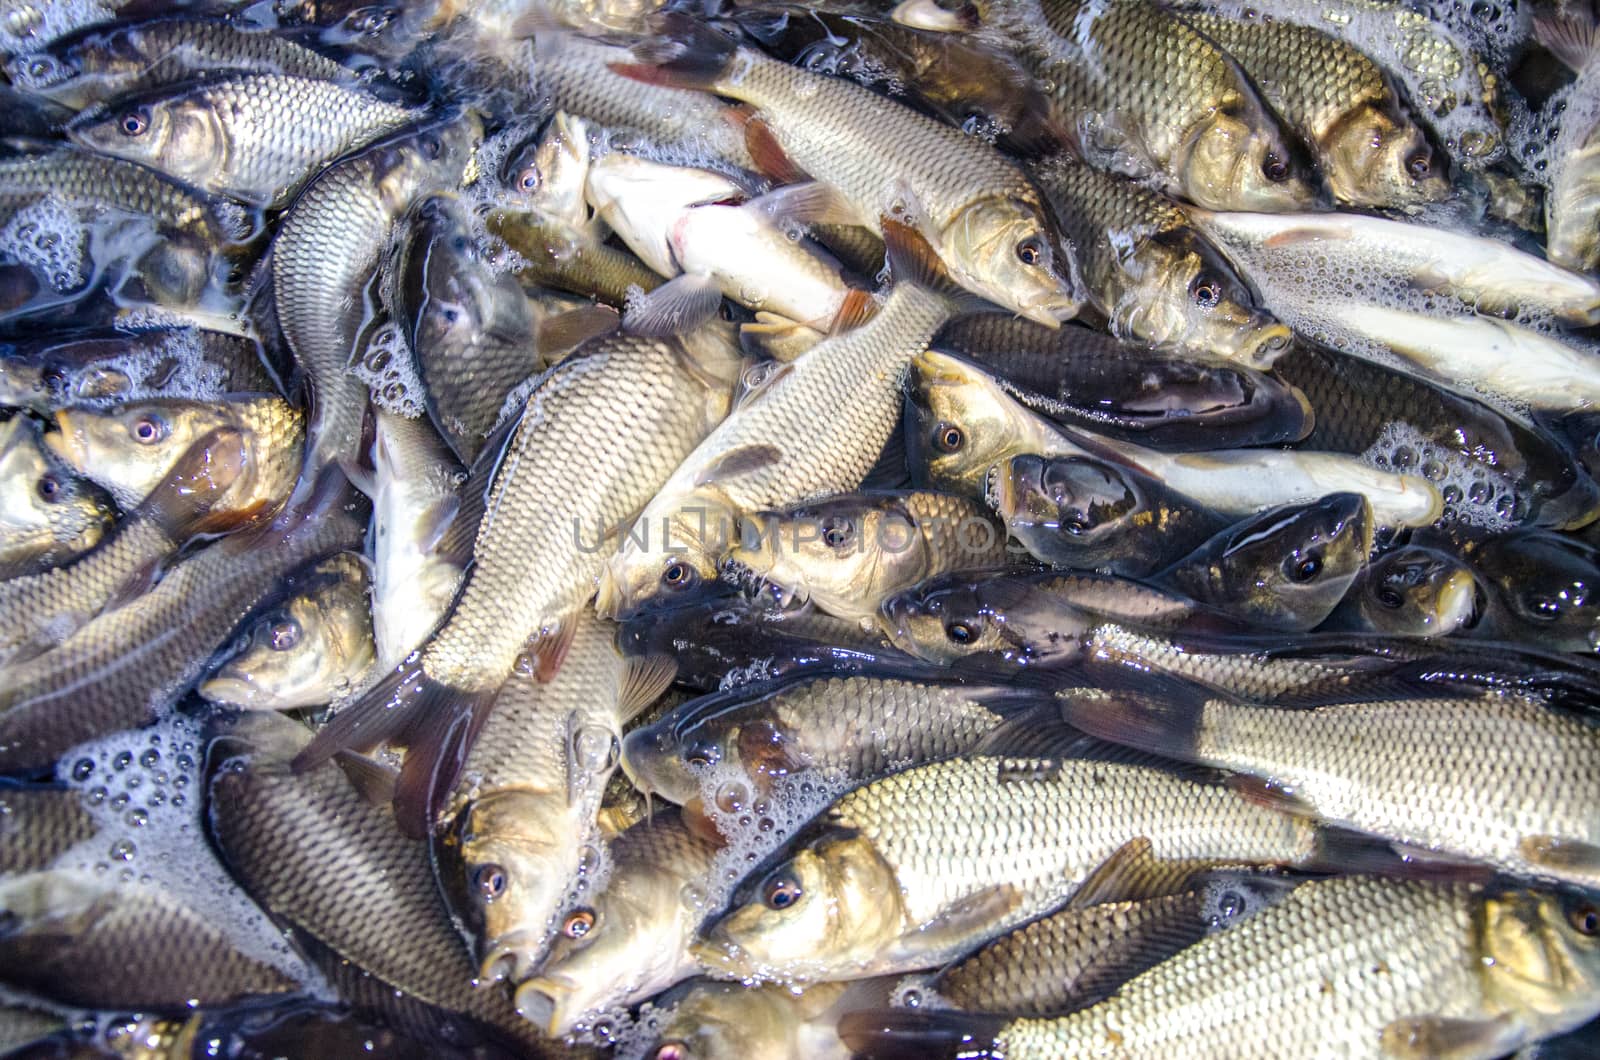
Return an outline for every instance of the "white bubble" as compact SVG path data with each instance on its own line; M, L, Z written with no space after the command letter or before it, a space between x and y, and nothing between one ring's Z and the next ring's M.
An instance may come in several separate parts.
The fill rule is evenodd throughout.
M351 367L351 372L367 384L374 402L381 409L409 419L420 418L426 411L424 387L416 370L412 352L397 324L389 321L373 331L364 353Z
M88 231L73 209L59 197L52 194L19 209L0 230L0 255L37 269L56 291L63 293L81 288L87 279Z

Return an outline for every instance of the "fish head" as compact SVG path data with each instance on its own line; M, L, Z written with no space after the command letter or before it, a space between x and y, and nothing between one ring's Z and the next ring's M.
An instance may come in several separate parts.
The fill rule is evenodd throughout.
M0 425L0 562L10 564L57 553L78 554L96 545L114 522L115 510L108 500L93 484L64 468L49 455L27 416L15 415Z
M761 988L701 979L668 992L656 1004L662 1016L653 1047L643 1055L659 1060L781 1060L803 1054L799 1040L800 1023L808 1015L806 1007L787 987L772 986Z
M633 729L621 742L621 767L632 783L641 790L658 795L677 805L682 805L697 797L700 792L697 770L720 762L725 756L725 743L714 734L697 731L693 736L680 732L670 716L654 724Z
M957 282L963 287L1029 319L1053 328L1077 315L1084 301L1070 253L1062 249L1058 234L1037 204L1010 197L990 197L976 200L961 209L939 235L940 256Z
M152 166L178 179L194 183L217 171L227 160L230 149L227 133L215 108L198 95L188 94L137 101L99 112L92 112L70 122L66 131L77 144L102 153Z
M1371 549L1373 522L1371 508L1363 494L1334 493L1313 502L1280 507L1232 528L1203 547L1193 558L1195 567L1176 575L1180 586L1187 587L1203 581L1206 587L1191 594L1208 602L1248 611L1252 619L1285 630L1307 630L1322 622L1340 602L1363 569Z
M789 857L737 889L728 912L705 928L692 953L707 966L723 974L803 978L854 964L865 968L898 938L904 929L897 876L869 839L852 830L829 826L794 849Z
M1320 153L1324 161L1324 175L1335 200L1354 205L1381 207L1412 207L1443 200L1450 194L1447 158L1433 150L1421 128L1372 102L1348 112L1323 140Z
M1572 1028L1592 1018L1600 1008L1600 910L1591 897L1565 893L1525 890L1513 890L1484 898L1476 918L1476 939L1486 993L1507 1010L1526 1014L1541 1036Z
M1036 433L1031 414L1011 397L992 376L970 363L950 355L928 349L915 357L909 448L913 468L919 468L930 485L971 496L981 495L991 468L1025 448Z
M667 277L680 273L670 242L673 226L692 205L744 199L744 190L726 176L707 170L668 165L635 155L613 152L592 160L588 170L587 197L598 216L653 270Z
M478 940L481 977L486 981L522 981L535 971L549 944L555 919L572 885L580 852L566 837L582 827L578 813L569 804L565 794L502 787L468 803L457 816L451 829L435 845L435 864L442 888L456 916Z
M936 578L886 599L880 619L887 636L898 649L938 665L960 664L971 671L1010 672L1023 667L1054 667L1067 665L1081 657L1089 625L1080 613L1052 600L1023 577L975 577L965 573Z
M51 95L64 89L67 83L80 76L83 71L68 51L57 53L55 49L14 54L0 66L8 81L17 88L34 95Z
M591 164L590 126L586 121L559 110L547 126L530 160L538 175L537 189L526 198L530 207L575 228L587 226L592 218L584 192ZM526 178L526 166L518 173L515 191L522 192Z
M1466 624L1477 610L1479 592L1476 580L1462 561L1439 550L1418 546L1402 546L1374 560L1360 589L1360 610L1369 625L1377 631L1393 635L1430 637L1446 635Z
M601 617L628 617L647 607L666 607L691 596L718 579L721 559L733 536L731 521L721 509L688 500L673 513L657 519L646 514L602 572L595 605Z
M399 280L412 349L468 357L489 338L518 345L531 343L534 322L525 296L510 275L497 272L485 261L465 206L451 193L435 193L419 199L410 216L410 242L403 257Z
M1280 133L1273 118L1256 108L1247 108L1246 118L1222 109L1215 110L1192 131L1178 158L1183 190L1191 201L1206 209L1263 212L1283 212L1311 208L1316 193L1297 154Z
M1123 262L1122 275L1130 280L1119 292L1111 309L1112 325L1151 343L1209 353L1253 367L1265 367L1288 350L1293 336L1289 328L1258 307L1249 289L1213 250L1185 234L1148 238Z
M1046 457L1026 454L1015 456L997 469L990 498L1014 535L1025 541L1036 535L1051 538L1054 548L1083 556L1085 566L1094 566L1093 560L1128 542L1128 533L1150 522L1151 506L1137 482L1116 465L1090 457Z
M130 506L142 499L166 476L177 460L205 435L222 427L243 428L236 410L226 403L159 400L129 404L106 410L71 408L56 412L56 431L44 435L46 443L56 456L110 490L115 497ZM253 432L243 429L247 445L254 446Z
M1523 628L1535 634L1552 650L1600 651L1600 552L1570 537L1546 530L1511 531L1488 540L1470 556L1474 567L1492 596Z
M1600 266L1600 168L1589 166L1582 172L1555 183L1546 194L1544 215L1547 223L1547 258L1552 262L1574 270L1589 272Z

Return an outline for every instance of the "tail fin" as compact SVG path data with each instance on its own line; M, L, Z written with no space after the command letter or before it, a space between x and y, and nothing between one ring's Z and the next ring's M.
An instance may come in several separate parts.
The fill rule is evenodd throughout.
M634 47L633 52L639 63L614 63L609 66L616 73L640 82L674 88L709 91L720 91L722 75L739 49L735 40L682 13L668 13L653 21L654 36Z
M840 1019L837 1032L853 1054L865 1060L928 1060L939 1057L984 1058L998 1060L1005 1055L997 1040L1005 1021L997 1016L946 1010L885 1009L850 1012Z

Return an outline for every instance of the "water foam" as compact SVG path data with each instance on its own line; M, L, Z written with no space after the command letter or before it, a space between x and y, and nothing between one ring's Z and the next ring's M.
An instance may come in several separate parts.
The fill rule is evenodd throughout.
M397 323L387 321L373 332L361 357L352 364L350 371L368 385L374 403L383 410L408 419L416 419L426 414L425 390L415 367L412 353Z
M82 288L88 278L87 257L89 240L88 229L78 218L76 211L57 195L51 194L20 208L0 230L0 254L39 271L56 291L64 293Z

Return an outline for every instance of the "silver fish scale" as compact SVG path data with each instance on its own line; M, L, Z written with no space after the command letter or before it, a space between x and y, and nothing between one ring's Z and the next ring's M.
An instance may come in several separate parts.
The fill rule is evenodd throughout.
M219 241L226 234L214 232L212 204L153 171L137 164L67 148L0 160L0 220L8 219L14 212L52 194L71 204L126 210L150 217L166 230L192 229Z
M606 340L589 355L557 365L533 393L495 477L474 549L474 564L454 610L434 642L425 651L423 664L430 676L463 689L493 689L507 676L529 638L578 607L591 595L609 552L598 539L619 529L648 503L708 430L705 387L684 365L676 340L619 336Z
M1125 984L1114 998L1063 1019L1015 1021L999 1037L1008 1059L1095 1055L1195 1060L1279 1060L1284 1057L1380 1058L1382 1029L1396 1020L1427 1016L1477 1020L1493 1015L1483 995L1472 929L1477 892L1466 886L1442 886L1349 877L1303 884L1279 903L1199 943Z
M1594 869L1548 867L1529 861L1517 848L1523 837L1550 835L1600 847L1600 730L1519 696L1492 694L1483 697L1342 704L1306 710L1289 710L1216 702L1206 705L1195 751L1202 760L1232 769L1274 777L1316 807L1319 816L1408 843L1465 854L1511 872L1547 876L1592 887L1600 884Z
M1203 682L1210 686L1253 698L1271 698L1313 687L1325 686L1351 672L1349 668L1311 660L1281 659L1264 660L1252 654L1191 653L1172 641L1143 634L1107 623L1094 629L1091 650L1100 658L1142 661L1160 670Z
M862 830L894 870L912 924L928 923L984 889L1009 885L1019 889L1022 904L1008 918L1011 924L1031 918L1066 899L1090 873L1131 840L1149 837L1154 856L1164 859L1210 859L1294 863L1311 854L1313 827L1293 817L1256 805L1227 789L1199 784L1151 767L1073 760L1061 762L1059 774L1040 780L1004 780L999 774L1007 759L981 757L933 764L897 774L850 793L824 815L826 820ZM1024 769L1046 767L1046 761L1025 758L1017 763Z
M717 89L752 104L771 118L771 130L789 158L809 175L836 188L854 207L862 224L878 231L879 219L896 197L895 182L903 182L922 211L942 231L962 209L979 200L1008 198L1021 201L1042 212L1039 196L1023 174L992 146L853 83L802 70L740 50Z
M380 100L358 89L330 81L269 74L234 77L183 93L155 105L206 111L216 116L226 141L197 183L205 189L263 203L280 203L322 164L417 119L417 112Z

